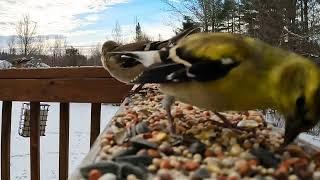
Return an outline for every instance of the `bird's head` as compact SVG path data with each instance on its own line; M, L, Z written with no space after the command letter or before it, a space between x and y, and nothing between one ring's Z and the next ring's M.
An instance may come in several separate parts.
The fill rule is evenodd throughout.
M112 41L106 41L103 45L101 51L102 52L101 61L104 67L104 68L108 69L111 67L109 67L111 63L110 61L110 57L108 53L112 51L119 46L116 42Z
M121 57L121 55L119 54L114 54L111 52L116 51L124 51L143 50L145 46L144 43L132 43L124 45L120 45L113 41L108 41L103 44L101 60L104 68L107 69L110 74L115 78L120 81L124 83L128 83L136 76L142 72L144 68L142 64L135 60L131 58Z
M317 67L313 64L307 60L305 61L300 61L290 64L282 70L280 78L283 79L279 81L281 84L278 90L282 95L279 96L279 100L282 103L286 120L285 130L284 145L287 145L294 141L295 139L300 133L309 131L312 128L320 121L320 80L319 71Z
M116 42L112 41L107 41L103 44L102 49L102 54L105 55L109 52L113 51L115 48L119 46Z
M289 116L287 116L286 120L285 131L284 144L287 145L294 141L295 139L300 133L309 131L312 128L319 122L320 118L320 94L318 91L312 98L316 98L314 99L310 99L308 103L308 101L306 97L302 96L297 98L296 101L295 111L293 115Z

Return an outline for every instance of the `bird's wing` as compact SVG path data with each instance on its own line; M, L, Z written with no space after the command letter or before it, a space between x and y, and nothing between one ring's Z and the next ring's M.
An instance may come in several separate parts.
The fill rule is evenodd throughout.
M173 46L177 44L179 40L183 39L190 35L201 32L201 31L200 27L195 27L197 28L191 27L181 32L175 36L169 39L168 38L169 47Z
M171 47L177 44L178 42L179 41L185 38L190 35L197 33L198 33L202 30L198 27L194 28L195 27L191 27L181 32L169 39L164 41L154 41L146 44L144 51L155 50L159 50L163 48L166 48Z
M198 61L192 64L190 67L183 64L178 63L174 62L168 63L157 63L150 66L137 77L131 81L134 83L176 83L189 81L193 80L200 81L210 81L219 79L223 77L229 73L232 69L239 65L239 62L228 62L228 64L224 63L225 60L221 59L222 60L208 61Z
M232 70L240 65L247 58L251 58L250 49L239 35L237 36L225 34L213 34L197 33L181 40L177 45L171 48L164 49L157 51L147 51L115 52L112 53L122 54L122 57L131 58L138 61L144 65L146 69L140 76L134 79L133 83L156 83L177 82L181 82L193 80L200 81L210 81L219 79L224 77ZM156 77L159 73L160 77Z
M168 50L160 50L158 51L130 51L112 52L107 53L112 56L113 55L120 55L120 57L122 60L131 61L138 61L146 67L148 67L154 64L165 62L166 64L169 53L168 55Z

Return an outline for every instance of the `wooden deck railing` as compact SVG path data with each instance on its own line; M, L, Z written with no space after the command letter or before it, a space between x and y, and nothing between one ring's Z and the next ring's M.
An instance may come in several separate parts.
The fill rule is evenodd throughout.
M80 102L91 103L91 122L90 147L100 133L100 125L101 103L119 103L132 87L121 83L111 77L108 72L101 67L82 67L80 68L61 68L39 69L18 69L0 70L0 101L3 101L2 113L1 140L1 179L6 180L10 180L10 149L12 101L29 101L31 105L30 108L30 156L31 180L40 180L40 135L39 131L40 125L40 102L60 102L60 120L59 143L59 180L65 180L68 176L69 128L69 102Z

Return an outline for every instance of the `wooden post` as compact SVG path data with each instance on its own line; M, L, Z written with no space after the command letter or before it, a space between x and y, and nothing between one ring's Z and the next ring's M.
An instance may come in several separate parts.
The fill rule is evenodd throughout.
M68 157L69 151L69 111L69 103L60 103L60 120L59 143L59 180L67 180L68 174L68 168L69 166L68 162L69 155Z
M10 156L11 130L11 122L12 106L12 102L10 101L5 101L3 102L2 111L2 118L1 137L1 179L10 180Z
M92 103L91 108L91 125L90 142L90 146L91 148L93 144L100 133L100 129L101 111L101 103Z
M40 102L31 102L30 111L30 154L31 176L31 180L40 180Z

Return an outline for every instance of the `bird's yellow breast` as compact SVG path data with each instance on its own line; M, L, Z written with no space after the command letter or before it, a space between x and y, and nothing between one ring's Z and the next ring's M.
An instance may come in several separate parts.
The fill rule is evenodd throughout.
M212 110L245 110L269 107L272 106L272 97L268 93L269 85L268 81L264 81L265 77L262 72L252 70L250 66L242 65L240 68L233 70L226 76L221 79L215 81L201 82L193 81L181 83L161 84L161 90L165 93L169 95L175 96L177 99L187 103L190 103L200 107Z

